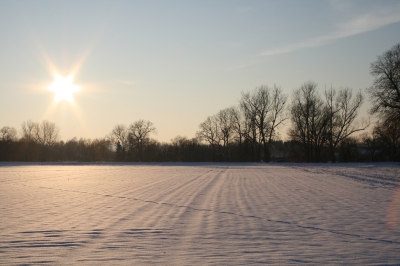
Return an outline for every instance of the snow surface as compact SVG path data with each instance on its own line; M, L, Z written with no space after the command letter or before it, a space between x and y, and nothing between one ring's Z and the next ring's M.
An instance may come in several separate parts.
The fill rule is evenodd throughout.
M317 264L400 264L400 226L398 219L400 191L397 185L400 180L400 168L398 164L152 164L24 164L0 163L0 265L24 264L131 265L186 265Z

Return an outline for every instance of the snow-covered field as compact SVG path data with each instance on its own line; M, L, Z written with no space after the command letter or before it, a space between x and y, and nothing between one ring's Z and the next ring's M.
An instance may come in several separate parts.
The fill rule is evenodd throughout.
M22 264L131 265L196 265L307 264L400 264L400 236L399 211L400 191L397 185L400 180L400 166L396 164L149 164L109 164L95 165L61 164L45 165L0 163L0 265Z

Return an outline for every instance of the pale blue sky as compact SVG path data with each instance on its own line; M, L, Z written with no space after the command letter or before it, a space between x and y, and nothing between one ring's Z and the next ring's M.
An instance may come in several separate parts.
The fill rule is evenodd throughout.
M168 141L178 135L193 137L201 122L221 109L237 104L242 91L249 91L263 84L281 86L289 95L304 82L311 80L317 83L322 91L325 86L344 87L363 90L373 84L369 70L370 64L378 56L400 41L400 1L185 1L114 1L0 1L0 127L11 126L20 129L22 122L30 119L38 122L45 119L57 123L64 141L73 137L98 138L107 135L116 124L129 124L139 119L151 120L158 130L157 141ZM46 88L54 79L54 69L64 76L75 70L74 82L83 89L74 95L75 104L54 103L54 94ZM365 104L363 117L367 117Z

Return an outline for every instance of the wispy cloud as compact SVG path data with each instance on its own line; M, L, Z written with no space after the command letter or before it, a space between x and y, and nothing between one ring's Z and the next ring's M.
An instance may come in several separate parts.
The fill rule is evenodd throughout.
M400 5L399 5L388 9L390 8L383 8L378 10L374 10L374 12L365 13L354 19L336 25L337 30L333 31L332 33L314 38L304 42L296 43L279 48L266 51L260 54L262 56L268 56L282 54L291 52L306 48L311 48L325 45L335 40L371 31L375 30L394 23L400 22Z

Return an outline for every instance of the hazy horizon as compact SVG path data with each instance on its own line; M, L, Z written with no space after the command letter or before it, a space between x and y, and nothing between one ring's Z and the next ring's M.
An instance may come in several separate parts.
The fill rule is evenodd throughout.
M2 35L0 42L0 97L1 127L10 126L20 130L22 122L30 120L37 122L48 120L59 126L62 141L74 138L103 138L117 124L128 125L140 119L151 120L159 134L151 136L161 142L168 142L177 135L194 137L200 123L220 110L237 104L242 92L251 91L260 85L279 86L291 97L293 90L310 80L317 82L321 91L326 87L359 89L364 90L372 85L373 78L369 72L370 64L381 54L400 42L400 1L200 1L196 2L178 1L83 1L33 1L25 2L9 1L0 3L0 27ZM80 87L70 102L64 100L54 101L58 97L48 88L56 79L56 73L65 78L72 74L72 83ZM359 116L367 117L368 102L366 101Z

